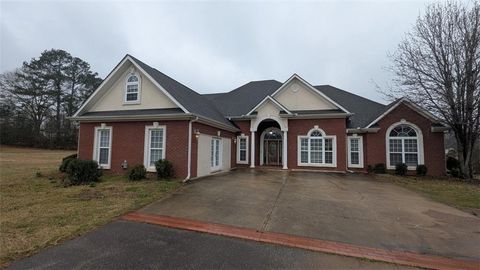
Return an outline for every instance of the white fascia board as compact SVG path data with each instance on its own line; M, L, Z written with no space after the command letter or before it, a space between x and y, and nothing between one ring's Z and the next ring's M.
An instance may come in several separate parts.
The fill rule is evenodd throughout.
M268 100L272 101L277 107L277 108L281 109L285 111L289 114L293 114L290 111L277 101L273 98L270 96L266 96L263 100L256 105L252 110L247 113L247 115L249 115L259 108L262 105Z
M272 94L270 95L273 97L278 93L282 91L292 80L296 78L297 79L306 86L310 90L314 93L322 97L340 109L347 113L351 113L349 111L339 104L337 103L327 96L314 87L309 83L298 75L294 74L285 82Z

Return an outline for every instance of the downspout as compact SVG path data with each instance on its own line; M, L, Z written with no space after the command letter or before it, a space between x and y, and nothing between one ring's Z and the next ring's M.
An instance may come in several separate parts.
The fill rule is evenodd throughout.
M188 156L187 175L183 182L187 182L190 178L191 176L192 152L191 147L192 149L192 123L198 121L198 116L196 116L195 119L190 120L189 122L189 126L188 133L189 131L188 138Z

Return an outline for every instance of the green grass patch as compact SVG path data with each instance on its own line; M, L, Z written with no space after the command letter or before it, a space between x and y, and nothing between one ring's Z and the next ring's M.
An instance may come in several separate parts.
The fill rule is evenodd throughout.
M58 171L58 167L63 157L73 153L69 151L57 151L25 148L5 147L1 146L0 152L0 268L4 268L13 261L32 254L45 247L82 234L108 222L125 213L139 208L164 196L181 185L178 181L162 181L154 180L128 181L126 176L105 173L100 182L93 186L86 185L80 186L63 187L60 180L62 176Z
M380 175L376 178L391 182L422 194L432 199L433 200L465 210L476 213L480 210L480 181L469 182L458 179L450 178L442 178L442 179L427 177L414 177L412 176L402 177L391 175Z

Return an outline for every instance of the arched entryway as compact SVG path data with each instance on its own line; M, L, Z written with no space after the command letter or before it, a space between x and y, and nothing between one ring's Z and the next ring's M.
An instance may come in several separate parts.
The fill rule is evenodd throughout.
M265 129L262 133L260 137L260 165L282 165L283 147L283 138L282 133L280 129L276 127L270 127Z

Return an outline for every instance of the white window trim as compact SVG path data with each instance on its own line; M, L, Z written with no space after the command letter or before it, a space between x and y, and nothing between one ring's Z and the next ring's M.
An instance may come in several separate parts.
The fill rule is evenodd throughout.
M99 138L98 138L100 129L101 130L109 130L109 151L108 164L99 164L100 169L110 169L111 167L112 144L113 130L111 126L105 126L105 124L103 124L100 126L95 127L94 146L93 157L92 159L98 162L99 162L99 152L100 154L99 147Z
M237 136L237 164L248 164L249 158L248 159L249 155L249 137L243 134L239 136ZM244 161L240 160L240 139L245 139L246 141L246 158Z
M166 126L164 125L158 125L158 123L154 123L154 125L146 126L145 127L144 148L144 165L147 171L150 172L156 172L156 170L155 166L150 166L150 130L161 129L163 129L163 133L162 150L163 148L161 159L165 159L166 153L166 147L167 133Z
M128 72L128 73L125 79L124 96L124 104L128 105L129 104L140 104L141 98L141 77L139 73L137 72ZM127 101L127 89L129 85L135 85L133 84L138 84L138 89L137 100L135 100ZM134 83L130 82L128 82L129 77L133 75L136 76L138 78L138 82Z
M306 136L305 135L301 136L297 136L297 166L316 167L337 167L337 144L336 135L327 136L325 132L321 129L316 126L308 132ZM315 138L322 138L323 140L322 145L323 143L322 152L322 163L301 163L301 139L309 139L309 146L310 144L310 138L311 133L318 130L322 133L322 137L312 137ZM324 139L332 139L332 164L325 163L325 146ZM310 162L310 149L308 149L308 159Z
M347 139L347 143L348 153L347 151L348 159L348 167L355 168L364 168L364 162L363 143L363 137L361 136L357 136L353 135L355 136L348 136ZM351 140L354 139L358 139L359 149L358 148L359 158L359 164L352 164L351 161Z
M402 121L392 124L387 130L385 136L386 159L387 169L391 170L395 169L395 165L390 165L390 152L389 141L390 137L389 135L392 129L393 129L397 126L402 124L411 126L417 134L417 138L416 136L417 141L418 161L418 165L424 165L424 152L423 135L421 129L416 125L412 123L406 121L402 119ZM411 139L415 137L391 137L394 139L402 139L402 150L405 154L403 139ZM407 169L410 170L416 170L416 166L408 166ZM402 154L402 159L404 159L404 154Z
M222 167L222 163L223 155L222 157L223 147L223 142L222 138L218 137L211 137L210 143L212 144L213 140L218 140L219 142L219 150L218 148L219 154L219 159L218 166L212 166L212 157L210 157L210 162L211 170L212 172L216 171L220 171ZM210 151L212 146L213 145L210 145Z

